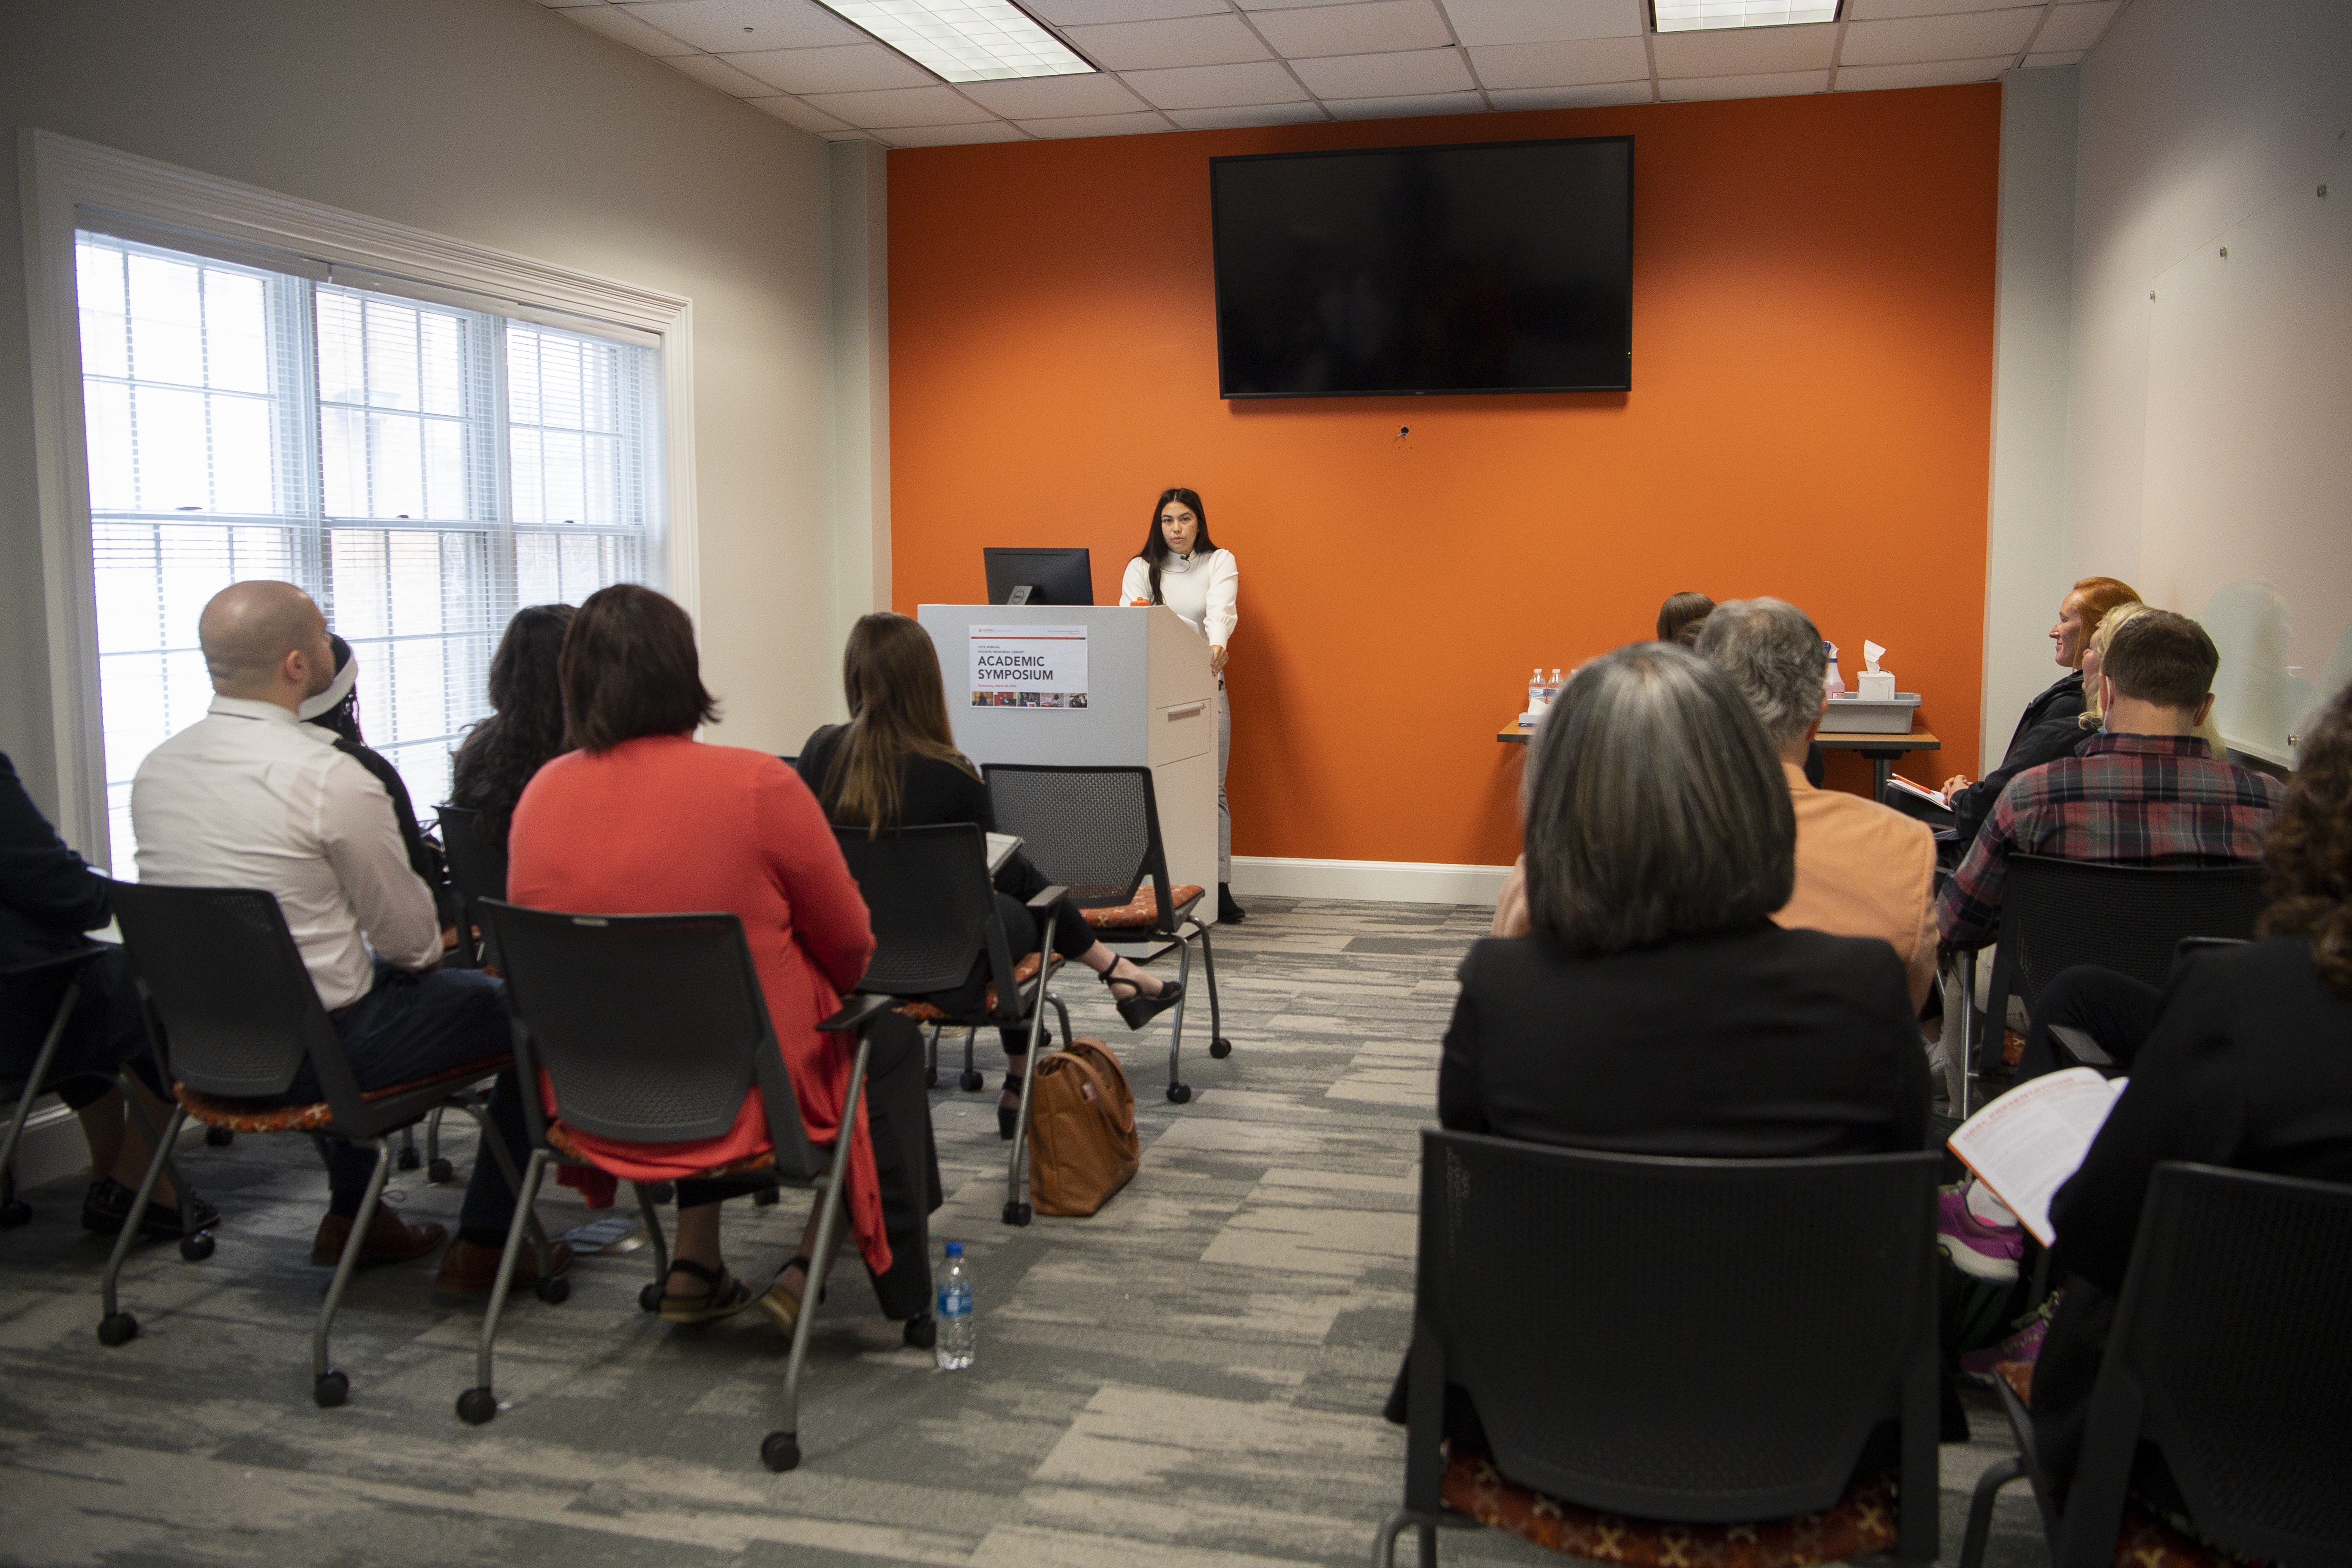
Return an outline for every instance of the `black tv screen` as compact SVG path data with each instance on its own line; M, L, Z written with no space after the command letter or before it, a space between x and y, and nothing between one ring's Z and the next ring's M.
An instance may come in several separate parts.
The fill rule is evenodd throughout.
M1210 161L1221 395L1223 398L1629 390L1633 138L1618 137L1216 158Z

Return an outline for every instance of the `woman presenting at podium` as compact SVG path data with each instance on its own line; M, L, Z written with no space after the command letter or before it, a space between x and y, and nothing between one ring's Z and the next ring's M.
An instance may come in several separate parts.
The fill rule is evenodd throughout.
M1160 496L1145 546L1127 566L1119 599L1126 605L1164 605L1209 642L1211 672L1217 677L1218 921L1237 923L1245 914L1231 895L1231 823L1225 786L1232 724L1223 676L1230 639L1236 626L1238 568L1233 552L1214 546L1206 526L1205 509L1197 491L1171 487Z

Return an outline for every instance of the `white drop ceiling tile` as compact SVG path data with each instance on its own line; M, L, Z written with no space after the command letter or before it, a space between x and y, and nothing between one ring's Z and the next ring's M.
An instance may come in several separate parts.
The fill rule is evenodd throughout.
M1024 8L1046 23L1065 26L1108 24L1227 13L1230 8L1223 0L1023 0Z
M1121 76L1126 84L1155 106L1166 110L1212 108L1303 100L1309 96L1285 67L1270 62L1125 72Z
M1776 74L1830 66L1838 31L1835 23L1688 32L1657 36L1652 41L1659 77L1720 77ZM1950 51L1956 54L1985 51Z
M1847 26L1839 61L1845 65L1889 64L1990 57L2000 52L2013 55L2024 46L2042 13L2042 6L2032 5L1955 16L1853 23Z
M1545 42L1608 37L1641 37L1646 27L1643 0L1444 0L1459 42L1466 46Z
M1162 68L1218 65L1267 59L1271 54L1238 16L1230 13L1221 16L1065 28L1068 42L1097 64L1112 70Z
M2027 68L2037 68L2077 65L2084 59L2087 51L2072 51L2047 53L2037 52L2027 56L2024 64Z
M1332 57L1292 61L1292 68L1315 95L1324 100L1418 95L1475 89L1475 85L1460 51L1450 48Z
M796 98L785 96L746 99L751 106L801 130L820 134L853 131L839 120L814 109Z
M1487 96L1497 110L1545 110L1645 103L1654 101L1652 83L1645 79L1563 87L1487 90Z
M974 123L912 126L874 130L870 134L894 147L929 147L1023 141L1026 139L1017 127L999 120Z
M767 96L773 90L772 87L746 74L727 62L710 55L698 54L666 58L666 63L705 85L739 98Z
M1384 97L1326 101L1326 108L1337 120L1356 121L1486 112L1486 105L1481 95L1474 90L1445 94Z
M1928 87L1994 80L2011 66L2014 56L2003 55L1980 59L1874 66L1842 66L1837 72L1834 88L1841 92Z
M1147 110L1132 113L1048 119L1021 121L1019 128L1042 140L1162 132L1174 129L1166 117L1157 112Z
M1825 91L1828 84L1828 70L1819 70L1738 75L1710 78L1663 79L1660 84L1660 97L1666 101L1734 99L1798 95Z
M2036 53L2086 50L2097 44L2121 6L2121 0L2096 0L2096 4L2060 4L2032 41Z
M1851 22L1991 11L2016 4L2018 0L1847 0L1843 18Z
M867 35L812 0L628 0L618 8L698 48L719 54L778 48L845 45L871 41Z
M1310 102L1170 110L1167 116L1187 130L1228 130L1297 123L1328 122L1328 116L1318 105Z
M873 128L967 124L987 116L979 107L946 85L921 88L808 95L805 101L852 126Z
M1580 40L1472 47L1468 52L1478 79L1489 89L1553 88L1585 83L1622 81L1649 76L1648 55L1640 37Z
M583 27L645 54L661 58L699 53L695 47L664 34L630 14L629 8L613 5L568 7L558 14Z
M893 88L934 85L935 78L898 52L879 43L867 43L812 48L761 51L726 57L726 62L775 89L791 93L871 90Z
M1257 31L1279 56L1294 59L1324 56L1449 47L1454 42L1433 0L1369 0L1365 3L1330 5L1257 13L1251 18Z
M993 113L1015 120L1117 114L1144 110L1145 104L1114 75L1096 74L996 80L961 84L959 90Z

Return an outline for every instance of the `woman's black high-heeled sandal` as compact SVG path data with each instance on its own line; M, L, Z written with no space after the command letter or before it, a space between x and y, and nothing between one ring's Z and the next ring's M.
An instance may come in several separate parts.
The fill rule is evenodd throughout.
M1106 973L1099 977L1108 989L1122 984L1130 986L1136 994L1121 999L1112 991L1115 1005L1130 1030L1139 1030L1153 1017L1177 1003L1183 994L1182 983L1164 980L1158 994L1144 994L1137 981Z
M1014 1138L1020 1115L1019 1106L1008 1107L1000 1102L996 1109L1001 1141L1009 1142ZM1017 1096L1021 1093L1020 1078L1008 1070L1001 1091Z

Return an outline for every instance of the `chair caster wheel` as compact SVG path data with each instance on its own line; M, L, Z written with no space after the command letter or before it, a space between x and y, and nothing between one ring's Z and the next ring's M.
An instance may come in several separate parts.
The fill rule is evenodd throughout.
M469 1426L482 1426L491 1421L498 1413L498 1403L492 1388L478 1385L464 1391L457 1398L456 1407L457 1415Z
M1024 1226L1030 1224L1034 1214L1033 1205L1026 1202L1009 1202L1003 1206L1003 1222L1008 1226Z
M434 1184L445 1184L454 1177L454 1168L450 1161L445 1158L436 1158L426 1166L427 1180Z
M550 1305L559 1305L568 1300L571 1288L569 1279L561 1275L540 1279L534 1287L535 1292L541 1301Z
M802 1460L795 1433L779 1431L769 1434L761 1444L761 1454L762 1461L771 1471L782 1472L796 1468Z
M984 1076L977 1070L971 1070L961 1073L959 1079L959 1087L966 1092L977 1092L984 1089L985 1081Z
M927 1313L906 1321L902 1331L903 1342L908 1347L929 1350L936 1347L938 1329L935 1317Z
M643 1287L638 1297L638 1303L642 1310L650 1313L658 1311L664 1292L664 1285L660 1282L652 1282Z
M28 1203L19 1200L0 1205L0 1229L11 1229L19 1227L28 1223L32 1216L32 1209Z
M780 1201L780 1190L772 1186L757 1189L752 1195L755 1207L767 1207L775 1206Z
M416 1170L422 1165L422 1154L412 1146L401 1149L396 1157L396 1168L402 1170Z
M657 1206L670 1205L675 1201L675 1184L667 1182L646 1184L643 1189L646 1201Z
M1190 1086L1178 1083L1170 1085L1166 1091L1166 1097L1169 1102L1180 1105L1188 1103L1193 1095Z
M1209 1049L1209 1055L1215 1059L1223 1059L1230 1056L1233 1048L1231 1040L1221 1037L1213 1040Z
M211 1257L215 1250L215 1239L208 1231L201 1231L184 1237L179 1243L179 1252L184 1261L200 1262Z
M936 1068L927 1068L924 1076L925 1088L929 1089L936 1089L939 1085L939 1075Z
M331 1371L315 1380L313 1394L315 1403L321 1408L338 1407L347 1403L349 1393L349 1381L346 1375L339 1371Z
M235 1135L230 1129L209 1125L205 1131L205 1142L207 1147L219 1148L232 1146Z
M97 1332L100 1344L110 1347L118 1347L135 1338L139 1331L139 1323L131 1313L118 1311L103 1318L98 1327Z

